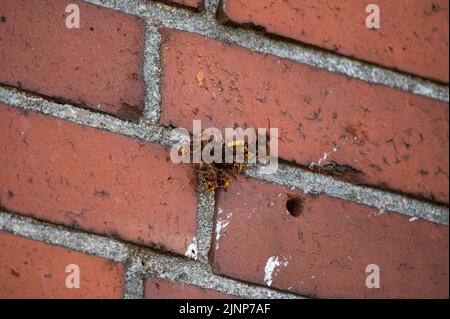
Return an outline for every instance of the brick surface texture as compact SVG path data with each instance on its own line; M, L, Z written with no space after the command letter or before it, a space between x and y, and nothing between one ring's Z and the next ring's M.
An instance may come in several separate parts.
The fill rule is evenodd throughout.
M359 0L348 1L284 0L262 0L254 1L232 0L223 0L223 17L225 21L241 24L250 24L262 27L270 33L310 44L348 56L448 83L449 49L449 24L448 16L449 2L445 0L426 0L400 1L381 0L370 2ZM366 13L366 6L371 3L378 4L380 11L380 29L370 29L366 27L366 19L370 13Z
M43 5L42 1L27 0L23 1L2 1L1 12L3 17L0 30L1 41L9 45L0 45L0 81L5 84L85 106L95 110L113 114L125 119L138 119L144 107L144 86L142 78L144 26L142 21L134 17L79 1L71 1L49 0ZM65 24L67 15L65 11L68 4L77 4L80 9L80 29L68 29Z
M449 298L449 20L447 0L376 0L380 13L380 29L367 28L367 1L296 0L220 1L186 0L28 0L0 2L0 298L250 299L261 298ZM265 137L278 142L278 153L270 152L280 165L274 175L264 175L262 165L176 163L171 156L189 153L189 147L180 148L172 134L177 127L194 133L194 121L200 121L202 129L218 129L224 135L226 129L279 129ZM80 288L67 288L68 264L80 268ZM208 136L203 136L203 155L207 153ZM240 149L249 140L228 144ZM261 149L247 156L261 158Z
M448 120L449 112L447 104L381 86L371 85L364 82L274 57L255 53L196 35L163 29L163 89L162 122L167 125L191 128L193 119L201 119L203 127L268 127L268 123L280 129L279 156L285 160L292 161L304 166L318 164L327 168L326 164L335 163L343 166L342 170L328 172L350 181L394 190L448 203Z
M215 238L212 248L212 264L215 272L244 280L289 290L312 297L333 298L428 298L435 297L448 298L448 227L440 226L421 221L410 221L408 217L377 210L325 196L315 196L262 182L242 178L229 193L220 193L217 204ZM380 289L367 289L365 285L366 265L377 264L382 270L382 284ZM298 201L299 217L292 216L286 208L286 203L289 199Z
M122 298L123 294L124 274L124 266L106 259L82 253L13 235L0 232L0 298L34 298L40 299L49 298L86 298L90 299L97 298ZM66 279L69 274L66 270L67 265L78 264L80 271L80 283L79 288L67 288Z
M167 160L168 151L160 146L30 112L25 112L0 104L0 147L1 151L0 160L0 202L3 207L22 214L95 232L115 236L144 245L160 247L172 251L184 254L195 236L196 223L195 218L195 180L192 176L192 169L188 166L176 166Z

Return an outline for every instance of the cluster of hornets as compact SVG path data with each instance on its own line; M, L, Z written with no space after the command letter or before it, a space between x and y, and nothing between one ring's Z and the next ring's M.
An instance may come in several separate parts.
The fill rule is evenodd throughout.
M215 162L207 163L202 160L199 163L195 164L195 170L200 177L208 192L213 193L220 189L227 191L231 184L232 179L236 179L236 176L241 175L248 166L250 161L256 162L259 158L257 149L253 154L249 149L248 142L244 139L239 139L229 142L222 142L222 160L219 164ZM226 163L225 158L225 154L233 153L233 159L235 159L238 153L243 155L243 163L237 163L233 160L233 163ZM206 139L202 137L200 141L201 151L211 142L211 139ZM270 134L266 132L266 151L269 151ZM178 151L178 156L184 156L186 152L186 148L182 147ZM193 154L193 140L191 137L190 142L190 154Z

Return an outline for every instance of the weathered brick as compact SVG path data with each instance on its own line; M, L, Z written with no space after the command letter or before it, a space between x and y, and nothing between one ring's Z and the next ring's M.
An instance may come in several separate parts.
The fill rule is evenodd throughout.
M176 165L170 162L169 150L154 144L31 112L27 112L0 104L0 206L17 213L98 233L117 237L144 245L159 247L178 253L184 254L193 242L196 231L196 205L195 188L196 181L193 168L187 165Z
M411 73L445 82L449 82L449 37L448 0L403 0L399 1L381 0L374 2L380 7L381 29L368 29L365 22L368 15L365 8L370 2L359 0L337 2L330 0L323 1L309 0L261 0L257 1L223 0L222 20L240 24L250 24L262 27L268 32L311 44L349 56Z
M424 297L449 298L449 268L448 227L419 220L415 221L397 213L381 212L368 207L325 196L316 196L251 179L239 178L230 191L218 193L215 221L215 234L212 245L212 266L215 273L259 284L263 284L309 296L332 298ZM374 263L380 267L380 289L367 289L365 285L367 275L366 266Z
M201 8L203 4L203 0L161 0L170 4L170 3L182 6L184 6L192 8L199 9Z
M144 27L142 20L116 11L96 6L77 0L49 0L44 2L29 0L22 1L3 1L0 13L2 20L0 24L0 82L9 85L91 108L95 110L112 114L125 119L134 120L139 118L144 106L143 57ZM66 7L70 4L77 4L80 10L80 29L66 29Z
M236 297L229 295L203 288L192 285L172 282L168 280L157 278L151 278L146 281L145 286L145 298L148 299L229 299Z
M124 265L102 258L82 253L13 235L0 232L0 298L31 298L36 299L55 298L123 298ZM80 288L67 288L66 279L72 272L66 272L66 267L72 264L78 265L80 272Z
M268 55L264 55L197 35L162 28L163 41L162 48L163 77L162 82L162 123L192 129L192 119L201 119L203 127L216 127L222 129L226 127L267 127L269 120L271 127L279 128L279 157L306 167L319 163L323 172L356 183L395 190L400 192L448 203L449 130L448 121L449 113L448 104L379 85L374 85L355 79Z

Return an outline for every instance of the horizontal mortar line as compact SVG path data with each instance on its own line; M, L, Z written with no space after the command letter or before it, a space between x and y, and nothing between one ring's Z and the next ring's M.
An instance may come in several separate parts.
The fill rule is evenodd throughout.
M129 255L129 249L127 245L116 240L101 236L88 233L70 228L66 226L54 224L42 221L29 217L13 214L9 212L0 211L0 230L4 231L27 238L47 243L94 255L112 260L118 262L125 262Z
M247 171L248 176L310 192L320 193L377 208L380 210L391 211L412 217L416 217L440 224L449 225L449 208L441 206L400 195L368 187L355 185L337 180L329 176L313 173L302 168L280 163L277 174L264 175L256 171ZM171 130L154 124L134 123L121 120L112 116L94 112L67 104L61 104L49 101L42 98L23 93L15 89L0 87L0 102L16 107L41 113L80 124L147 141L169 147L173 144L170 140Z
M339 73L374 84L378 84L443 101L449 103L449 86L380 66L354 59L300 43L285 42L274 39L269 36L259 34L255 31L221 25L209 14L190 11L151 1L139 0L86 0L87 2L120 11L146 19L148 23L160 27L165 27L200 34L209 38L240 46L256 52L272 55L333 72Z
M175 282L192 285L236 296L253 299L271 298L280 299L304 299L305 297L291 293L256 284L248 283L227 277L224 277L213 274L210 265L192 261L185 263L180 263L176 257L151 252L149 253L144 253L141 259L145 262L146 275L146 279L151 278L157 278L166 279ZM262 278L265 275L261 274Z
M267 175L263 174L260 168L252 169L248 169L245 173L246 176L305 191L306 193L321 194L372 207L378 209L380 214L387 212L392 212L411 217L410 221L413 222L418 218L439 224L449 225L449 211L448 207L438 205L397 194L373 188L361 186L338 180L329 176L316 173L303 169L283 164L279 164L278 170L275 174Z
M62 225L57 225L27 217L6 212L0 211L0 231L11 233L22 237L65 248L112 260L124 264L125 272L124 285L126 289L128 282L126 279L130 268L127 263L130 253L127 245L112 239L72 229ZM124 299L129 295L134 295L124 289Z
M0 102L9 105L23 109L32 111L48 115L75 123L128 136L137 138L166 146L170 146L168 139L170 135L164 127L156 124L136 123L123 120L107 114L95 112L69 104L63 104L38 96L29 93L25 93L15 88L4 87L0 86Z
M204 11L206 12L202 13L207 16L215 17L216 16L220 6L221 2L221 0L203 0Z
M179 257L157 252L150 248L122 242L111 238L82 231L83 230L73 229L62 225L58 225L28 217L14 214L9 212L0 211L0 231L14 234L22 237L97 256L109 259L118 262L125 263L132 255L133 250L142 252L147 256L151 256L151 259L145 258L146 263L164 262L164 265L158 265L158 267L164 267L169 264L174 265L176 270L191 270L190 274L203 279L204 282L198 281L196 285L203 287L211 287L204 283L213 282L223 288L228 286L245 287L248 291L257 290L261 290L263 294L279 296L286 298L299 298L299 296L280 292L270 289L258 286L254 287L236 280L216 276L209 271L207 267L200 265L181 256ZM136 265L130 264L126 270L129 276L135 276L130 272L139 271L133 269ZM126 293L130 296L139 296L141 292L135 292L131 291ZM229 290L223 289L225 293L230 293L235 290L229 287ZM171 276L170 272L164 271L163 276ZM144 271L144 276L149 274ZM123 284L127 285L127 281Z

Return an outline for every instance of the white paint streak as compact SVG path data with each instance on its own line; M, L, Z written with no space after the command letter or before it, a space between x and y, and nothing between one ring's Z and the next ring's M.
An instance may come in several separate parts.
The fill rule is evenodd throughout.
M328 159L330 155L337 152L346 145L346 144L345 140L342 144L335 145L330 152L324 152L322 156L318 161L317 163L314 162L310 163L309 167L312 169L317 167L321 167L322 165L323 164L328 162L327 159Z
M196 261L197 257L197 250L198 252L197 245L197 241L195 236L193 239L193 241L188 247L185 253L185 256L189 258L195 259Z
M277 256L273 256L269 257L266 263L265 270L264 282L265 282L267 286L271 286L272 282L272 278L275 271L275 275L279 270L278 267L283 266L287 267L286 266L288 265L288 260L287 262L286 258L281 258L281 262L279 257Z
M368 217L369 219L373 217L373 216L377 217L382 215L385 214L385 211L382 209L378 211L377 212L373 211L369 213Z
M229 225L232 214L231 212L227 214L225 219L222 219L223 209L219 207L218 210L218 216L216 226L216 250L219 249L219 240L221 236L221 235L225 230L228 225Z
M323 161L326 161L328 157L330 154L331 153L325 152L322 157L323 158L320 158L318 163L319 167L321 165Z

